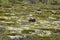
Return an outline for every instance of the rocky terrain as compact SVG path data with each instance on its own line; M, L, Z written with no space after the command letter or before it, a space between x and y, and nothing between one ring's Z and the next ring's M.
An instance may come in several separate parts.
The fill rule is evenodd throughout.
M38 0L1 0L0 3L0 40L60 40L59 37L60 39L60 4L59 6L60 2L59 0L56 0L52 2L52 0L49 4L49 1L45 0L46 1L42 0L44 1Z

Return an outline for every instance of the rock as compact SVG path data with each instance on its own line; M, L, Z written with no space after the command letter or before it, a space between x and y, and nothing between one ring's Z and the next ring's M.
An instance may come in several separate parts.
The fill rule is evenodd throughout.
M51 35L51 31L44 31L42 32L46 35Z
M3 33L7 30L5 28L1 27L0 28L0 33Z
M22 13L21 15L25 16L29 15L27 13Z
M28 15L31 17L34 15L30 14Z
M31 4L35 4L37 3L33 0L28 0Z
M34 33L38 35L46 35L47 36L51 35L51 31L41 30L35 29L35 32Z
M51 9L52 14L56 14L56 11L52 10Z
M31 18L30 17L29 22L36 22L36 19L35 18Z
M56 20L56 18L52 17L47 17L50 19Z
M44 20L40 20L37 22L40 22L42 24L49 24L51 22Z
M24 30L22 28L12 27L7 27L6 30L11 30L20 31Z
M39 14L43 13L41 12L43 11L37 11L34 13Z
M28 22L24 21L22 21L21 24L22 27L29 27L29 26Z
M42 30L37 30L39 29L35 30L35 33L38 34L42 34Z
M27 23L25 22L21 22L21 25L27 25Z
M58 27L60 27L60 21L53 21L52 24Z
M23 38L22 36L16 35L14 36L8 35L8 39L9 38L13 40L19 40Z

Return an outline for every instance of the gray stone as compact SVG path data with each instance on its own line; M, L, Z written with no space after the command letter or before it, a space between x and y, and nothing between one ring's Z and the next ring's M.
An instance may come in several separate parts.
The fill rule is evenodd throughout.
M34 13L39 14L43 13L41 12L43 11L37 11Z

